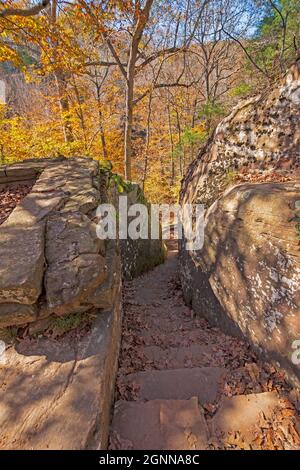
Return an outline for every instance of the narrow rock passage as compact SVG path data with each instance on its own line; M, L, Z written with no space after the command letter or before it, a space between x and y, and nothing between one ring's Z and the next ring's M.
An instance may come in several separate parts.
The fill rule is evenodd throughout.
M300 424L297 408L299 412L299 392L292 390L285 381L283 374L272 366L260 361L245 342L225 335L217 328L211 327L203 318L195 317L192 311L184 305L178 277L177 250L169 250L167 262L149 273L125 285L124 292L124 307L123 336L116 389L116 399L111 429L110 449L165 450L238 449L300 449Z

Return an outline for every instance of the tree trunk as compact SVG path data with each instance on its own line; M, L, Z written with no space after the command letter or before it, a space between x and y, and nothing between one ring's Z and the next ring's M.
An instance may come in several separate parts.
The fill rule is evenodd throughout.
M182 141L182 133L180 119L179 113L177 107L176 109L177 126L178 130L178 148L180 148ZM179 160L180 174L182 178L183 176L183 163L185 150L183 145L182 152L181 150L179 156Z
M0 159L1 165L4 165L5 163L5 159L6 161L4 151L4 146L2 143L0 146Z
M78 111L77 114L79 118L82 131L83 135L85 152L88 148L87 141L86 129L85 118L82 107L81 101L81 97L77 85L75 76L73 74L73 85L75 93L77 103L78 107Z
M143 11L139 11L139 2L137 3L136 16L137 20L131 43L127 67L126 74L126 106L125 129L125 140L124 144L125 164L125 179L130 180L132 179L132 138L133 116L133 109L134 105L133 101L134 97L135 68L138 54L139 45L146 25L149 19L150 13L154 0L146 0ZM121 71L124 71L123 66Z
M102 148L104 160L108 160L108 155L106 142L103 124L103 120L102 111L100 107L99 108L98 114L99 116L99 121L100 137Z
M65 75L60 69L56 69L54 73L55 80L58 96L59 103L61 114L62 127L64 136L65 142L73 142L74 140L72 128L70 120L70 113L69 102L67 92L67 83ZM57 17L57 0L53 0L51 7L51 21L54 31L56 27ZM55 60L56 55L55 53L56 43L53 44L54 51L53 55Z
M145 183L147 178L148 170L149 149L150 147L150 133L151 121L152 101L153 96L151 92L149 99L148 105L147 126L147 137L145 155L144 169L142 181L142 186L144 192L145 187Z
M70 111L69 102L67 94L67 82L64 75L61 71L55 71L55 80L58 94L58 98L60 107L61 114L62 126L65 142L73 142L74 140L73 132L72 127L70 120Z
M109 38L109 34L105 31L102 32L103 37L107 44L110 51L126 81L126 104L125 127L124 150L124 157L125 177L128 181L132 179L132 136L134 97L134 89L135 69L139 46L143 33L148 21L154 0L146 0L143 10L141 7L141 2L139 1L135 3L134 19L135 25L131 41L128 60L126 69L124 66L120 57L115 49L113 44Z
M103 116L101 106L101 89L99 84L97 80L95 84L96 88L97 103L98 109L99 128L100 134L100 138L103 154L104 159L106 160L108 159L108 155L106 142L104 130L103 121Z
M171 149L171 186L174 186L175 180L175 170L174 151L174 142L173 138L172 129L171 114L170 107L168 104L168 115L169 133Z
M133 49L130 55L127 74L126 93L126 105L125 128L125 140L124 144L125 162L125 180L132 180L132 138L133 116L133 109L134 87L134 75L136 58L136 54Z

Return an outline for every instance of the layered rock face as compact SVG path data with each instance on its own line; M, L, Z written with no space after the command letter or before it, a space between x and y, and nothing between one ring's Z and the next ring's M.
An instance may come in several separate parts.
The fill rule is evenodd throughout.
M235 108L231 114L220 123L209 143L203 148L198 157L191 165L184 180L181 195L181 202L201 201L208 208L226 189L232 180L243 181L255 180L272 181L293 180L300 177L300 159L299 155L300 135L299 117L300 113L300 60L289 72L283 80L262 96L260 95L243 102Z
M147 207L148 215L148 238L144 239L134 240L129 238L126 240L120 240L120 245L122 264L122 268L123 276L126 280L130 280L160 264L164 261L165 255L165 251L161 240L162 236L162 232L160 232L160 238L159 240L151 238L151 209L150 204L146 201L141 189L137 184L132 184L128 196L128 208L129 208L137 204L141 204ZM128 218L128 225L135 217L133 216Z
M0 226L0 339L6 342L11 341L10 333L15 329L7 326L24 326L31 336L10 346L1 357L2 383L0 393L0 449L106 449L107 445L110 419L121 337L122 307L121 294L122 276L133 276L157 263L157 256L162 253L162 241L136 240L128 245L115 240L99 240L96 230L96 210L100 203L110 203L117 207L119 194L108 172L100 168L98 163L86 158L71 159L35 160L0 168L0 188L28 184L32 189ZM129 205L139 202L140 192L133 186L128 186ZM54 334L56 323L64 326L58 340ZM80 328L72 323L73 318L80 318Z
M30 323L41 320L53 315L59 316L86 312L92 309L109 309L114 305L116 293L121 282L122 266L125 275L129 269L131 277L140 272L135 261L132 266L131 258L143 261L138 242L134 243L129 254L124 248L122 264L118 241L105 241L98 239L96 231L97 226L96 209L101 202L117 204L118 196L114 186L109 185L107 172L101 170L97 162L84 158L75 159L35 160L0 168L0 184L6 185L35 180L32 190L14 210L0 228L0 327ZM157 239L155 247L159 254L162 249L161 242ZM135 191L129 190L132 202L137 202ZM147 239L149 251L153 243ZM144 253L144 258L148 259L150 253Z
M300 370L294 358L294 342L300 339L300 264L299 227L297 223L300 212L300 62L292 67L283 80L263 95L240 104L217 128L213 137L190 167L182 186L181 203L197 203L206 205L204 247L198 251L187 251L185 241L181 243L180 258L180 273L186 301L198 312L230 333L246 336L255 347L270 358L276 360L286 371L289 379L300 384Z

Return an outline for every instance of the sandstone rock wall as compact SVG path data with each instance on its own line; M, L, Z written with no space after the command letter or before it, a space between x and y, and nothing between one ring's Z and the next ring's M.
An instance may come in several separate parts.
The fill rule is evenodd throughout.
M121 333L121 282L116 287L113 303L108 310L102 310L95 320L91 329L74 337L71 332L56 340L46 336L39 338L26 338L7 350L1 359L0 392L0 450L20 450L66 450L107 449L111 409L114 393L115 378L118 366L118 357Z
M5 326L22 324L35 321L53 314L62 314L88 310L88 296L92 288L96 288L105 279L107 269L104 251L101 255L101 245L96 236L95 225L87 214L94 210L100 202L100 194L96 187L99 170L97 163L90 160L81 159L46 162L40 161L28 162L3 169L6 175L10 175L10 182L21 173L34 173L37 179L31 191L0 227L0 325Z
M247 100L236 107L231 114L220 123L209 143L203 148L198 157L191 165L182 186L181 201L200 201L208 207L215 201L232 182L257 181L272 181L293 180L300 177L300 159L299 155L300 135L299 121L300 105L300 60L291 69L283 79L270 90L266 90L265 94Z
M119 241L103 241L98 238L96 232L97 225L96 210L100 202L110 202L117 205L119 196L115 185L111 185L106 171L101 170L97 162L86 158L75 159L33 160L6 167L0 168L0 183L9 185L19 181L36 180L31 191L14 210L9 217L0 227L0 327L36 322L53 315L59 316L85 312L95 309L109 309L114 303L114 296L121 277L122 267L125 277L132 277L159 262L162 257L162 245L160 240L153 243L149 240L122 242L120 254ZM128 193L130 204L137 202L142 193L136 188Z
M83 158L74 159L33 160L0 169L0 184L6 186L35 181L31 191L12 212L0 228L0 339L5 341L11 332L10 326L21 326L30 334L7 349L1 359L0 424L0 449L107 449L110 418L121 337L122 303L122 275L132 277L155 264L162 252L162 241L143 240L120 245L118 240L99 240L96 231L96 209L101 202L117 205L119 195L106 170L100 168L97 162ZM128 193L130 204L140 201L141 194L139 188L130 186ZM57 323L65 321L62 335L53 336ZM81 326L73 331L73 321L80 316Z
M198 203L204 204L206 209L205 224L205 242L202 250L188 252L183 241L180 252L180 272L186 301L198 312L215 324L222 326L228 332L245 336L259 351L280 363L292 381L300 382L300 369L292 362L293 342L300 339L300 255L299 236L296 219L300 213L300 64L298 61L282 80L264 94L242 103L218 126L213 137L189 168L181 189L181 202Z
M132 184L128 193L128 208L135 204L145 204L148 209L148 239L142 240L144 239L134 240L130 239L124 240L120 240L120 244L122 263L122 269L124 278L129 280L151 269L160 264L164 261L165 253L164 247L161 238L161 234L159 240L151 239L151 211L150 206L147 201L146 201L140 188L137 184ZM133 219L129 217L128 223Z

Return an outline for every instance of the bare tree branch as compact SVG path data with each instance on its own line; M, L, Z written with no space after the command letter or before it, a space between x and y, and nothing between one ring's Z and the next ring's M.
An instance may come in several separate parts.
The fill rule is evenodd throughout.
M282 39L282 45L280 55L280 65L283 72L284 70L284 65L283 61L284 55L286 48L287 28L287 24L289 13L288 11L285 18L282 12L281 11L276 5L276 4L273 0L269 0L269 2L272 8L276 11L280 18L282 25L283 32Z
M87 62L83 64L83 66L88 67L94 67L99 66L103 67L118 66L118 64L117 62L109 61L90 61L92 62ZM126 64L122 64L125 66L126 68Z
M126 70L121 61L118 54L115 49L107 33L104 31L102 34L103 38L104 38L109 49L112 55L116 62L119 67L122 74L125 78L127 81L127 75Z
M267 72L264 70L256 63L247 50L240 40L233 36L227 31L222 27L223 32L231 39L237 43L242 49L250 61L255 67L258 70L262 73L265 77L270 78Z
M137 70L139 71L149 64L153 61L162 56L164 56L167 54L173 54L177 52L185 50L183 48L175 47L170 47L172 48L163 49L158 51L154 53L143 61L141 64L137 65Z
M26 9L7 8L1 11L0 12L0 17L17 16L26 17L35 16L37 15L49 5L51 0L43 0L34 6Z

